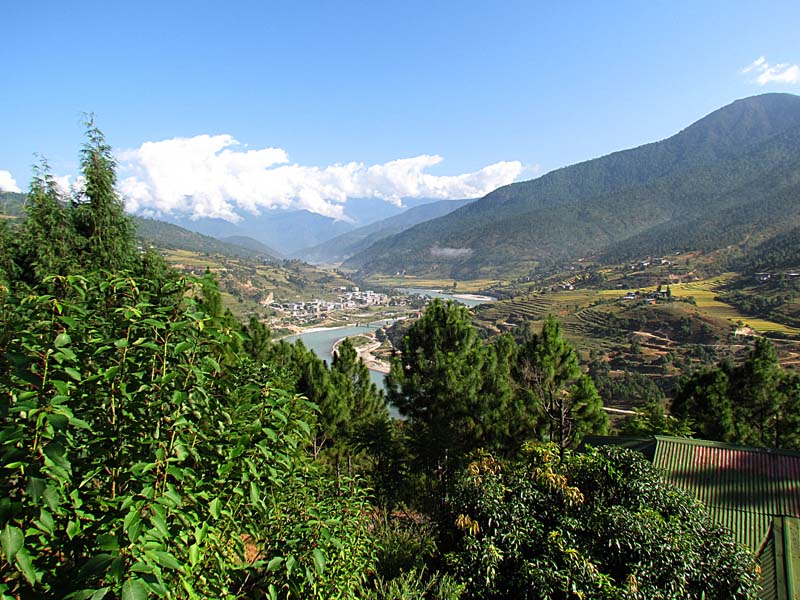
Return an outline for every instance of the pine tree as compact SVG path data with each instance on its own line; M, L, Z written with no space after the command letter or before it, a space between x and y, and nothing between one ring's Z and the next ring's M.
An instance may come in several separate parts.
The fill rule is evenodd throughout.
M736 423L738 442L755 445L773 446L775 442L776 421L780 403L780 395L779 390L782 374L775 348L766 338L757 338L753 348L744 363L734 371L731 388L731 398L737 414Z
M530 403L526 409L529 419L541 411L545 427L544 437L555 443L562 449L576 446L585 435L606 433L608 426L608 420L603 409L602 401L591 379L582 373L577 353L562 335L559 322L552 316L547 317L540 334L533 333L530 327L524 331L516 370L518 386L531 392L526 395Z
M350 339L346 338L338 346L334 353L331 368L332 381L347 408L349 418L339 433L351 446L361 432L367 424L376 419L384 420L388 417L385 400L383 394L372 381L367 367L357 353Z
M494 448L502 441L507 420L510 416L508 400L498 393L502 386L490 383L498 363L490 350L485 348L471 324L468 309L451 302L443 303L436 298L428 307L421 318L410 327L401 345L401 354L393 359L391 370L386 380L389 401L405 416L409 418L411 434L417 455L423 467L431 470L446 466L449 460L460 457L479 447Z

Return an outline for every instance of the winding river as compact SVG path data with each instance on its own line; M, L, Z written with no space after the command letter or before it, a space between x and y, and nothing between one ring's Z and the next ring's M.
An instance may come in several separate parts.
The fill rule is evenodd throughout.
M341 327L299 334L286 337L285 340L291 343L301 338L306 347L314 351L318 357L324 360L330 365L332 361L332 352L334 344L339 340L343 338L374 331L385 324L385 321L382 321L364 326L353 326ZM370 376L374 383L381 389L383 389L383 380L385 375L378 371L370 370Z

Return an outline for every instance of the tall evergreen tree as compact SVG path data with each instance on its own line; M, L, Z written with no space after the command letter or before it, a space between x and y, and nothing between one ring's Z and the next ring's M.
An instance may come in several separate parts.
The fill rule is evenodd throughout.
M769 447L800 448L800 385L796 374L784 371L780 366L775 348L766 338L758 338L743 364L735 366L725 364L690 375L680 385L672 405L672 413L677 417L688 421L699 437L734 443Z
M685 422L689 422L699 437L728 442L735 442L739 441L736 431L734 409L730 396L730 378L727 369L717 367L692 374L679 384L679 389L672 403L671 410L675 417Z
M32 284L40 282L49 275L66 275L75 267L75 234L67 208L46 161L42 161L41 165L35 166L25 204L26 218L24 225L20 230L19 251L20 273L24 280Z
M337 434L352 447L360 436L374 420L386 420L388 416L384 395L372 381L370 377L368 368L358 354L350 339L346 338L338 346L333 355L331 370L332 383L335 387L348 414L348 418Z
M534 403L527 408L528 415L535 415L540 410L544 417L544 437L555 443L562 449L576 446L585 435L606 433L608 428L608 419L603 410L602 401L590 377L582 373L578 356L574 349L562 335L559 322L549 315L538 335L529 328L524 330L516 372L518 385L533 392L527 396Z
M411 433L417 454L424 466L430 469L442 466L451 458L461 456L478 447L495 448L502 442L510 413L510 407L502 385L492 383L498 365L491 351L484 347L471 323L468 309L449 301L445 304L436 298L428 307L421 318L410 327L401 345L401 354L394 357L386 383L389 401L410 421Z
M91 115L87 122L86 141L81 152L81 166L84 179L84 189L75 196L75 217L78 234L83 238L84 248L84 266L89 269L106 269L113 272L132 267L136 256L135 230L132 220L124 213L124 205L116 189L116 162L102 132L96 126Z
M775 444L776 421L779 410L781 395L779 391L782 373L775 348L766 338L757 338L751 351L744 363L734 371L731 389L731 398L737 414L735 425L739 441L746 444L771 446Z

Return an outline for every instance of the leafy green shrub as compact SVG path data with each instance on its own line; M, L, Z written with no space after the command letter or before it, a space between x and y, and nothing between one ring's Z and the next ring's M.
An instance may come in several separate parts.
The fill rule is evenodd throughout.
M559 457L557 447L529 446L526 459L518 462L499 462L487 454L472 463L459 477L449 504L449 524L452 564L467 586L469 598L565 599L570 598L664 600L677 598L756 599L758 587L754 558L709 517L699 502L664 481L642 455L615 447Z
M393 514L384 513L374 520L374 535L379 546L377 567L379 575L387 581L397 577L401 574L424 569L427 563L436 553L436 537L434 527L427 518L417 513Z
M464 592L464 585L458 582L449 574L435 573L431 576L426 576L424 569L415 569L403 573L392 579L377 578L374 589L368 596L369 600L458 600Z
M64 597L76 598L227 598L260 591L272 598L353 598L372 567L375 552L367 536L368 497L357 481L331 482L320 475L306 453L315 412L309 401L270 385L271 369L234 352L240 333L225 319L208 315L198 300L199 281L183 278L158 295L148 293L129 277L103 274L54 278L46 282L59 296L0 288L0 538L4 558L0 564L0 591L6 597L31 598ZM158 297L178 299L160 304Z

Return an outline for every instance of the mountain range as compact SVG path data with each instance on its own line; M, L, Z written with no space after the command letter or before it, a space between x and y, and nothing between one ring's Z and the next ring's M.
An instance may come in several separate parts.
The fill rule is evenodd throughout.
M343 266L361 270L362 274L401 272L459 279L520 275L539 267L590 255L603 261L689 249L715 250L731 244L747 247L788 231L800 223L800 97L788 94L766 94L739 100L708 115L667 139L556 170L534 180L507 185L457 210L380 240L347 260Z
M206 218L194 219L179 215L164 215L159 218L195 232L222 239L234 237L247 237L266 245L281 255L303 258L305 249L312 248L330 239L392 216L399 215L407 210L437 201L429 198L415 198L403 199L401 203L393 203L373 198L351 198L346 202L344 217L337 219L305 210L264 210L258 215L248 215L236 223L217 218ZM319 262L332 262L326 258Z
M470 203L472 199L462 200L442 200L413 207L399 214L386 218L337 236L313 247L300 250L293 255L314 264L328 264L339 263L364 250L380 240L406 230L418 224L447 214Z

